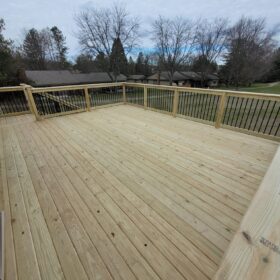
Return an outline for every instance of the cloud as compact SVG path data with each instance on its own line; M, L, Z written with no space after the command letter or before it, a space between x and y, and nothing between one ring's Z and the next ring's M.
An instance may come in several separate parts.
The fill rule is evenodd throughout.
M152 21L160 14L169 17L180 16L191 19L206 18L211 19L217 17L226 17L232 22L236 21L241 15L256 17L266 17L268 28L272 28L279 23L279 18L280 4L279 0L188 0L174 0L170 1L158 0L133 0L127 1L120 2L124 3L131 14L140 18L144 37L142 41L143 47L151 47L152 43L149 39L149 28ZM1 8L0 15L6 22L6 27L5 36L19 42L22 38L22 30L34 27L39 29L56 25L62 30L67 39L67 43L70 49L69 55L74 56L78 54L80 49L75 34L76 28L74 20L74 14L78 13L81 9L86 9L92 7L110 7L113 1L107 0L100 1L66 0L42 0L38 1L30 0L12 0L8 1L4 0L0 0L0 4Z

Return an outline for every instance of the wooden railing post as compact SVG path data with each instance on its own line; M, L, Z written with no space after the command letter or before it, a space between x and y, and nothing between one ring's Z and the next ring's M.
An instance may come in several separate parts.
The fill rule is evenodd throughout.
M173 108L172 113L173 117L176 117L178 109L179 97L179 93L178 89L175 89L174 93L173 104Z
M28 87L28 85L23 83L21 83L20 86L22 87L26 100L27 101L30 112L34 114L33 106L32 105L30 101L30 99L28 95L28 91L27 91L26 87Z
M90 99L88 91L88 87L84 87L85 98L87 111L90 111L91 110L91 106Z
M148 86L144 85L144 108L147 108L147 87Z
M220 98L219 102L218 109L216 117L215 127L220 129L221 125L223 118L225 109L226 99L226 93L223 93Z
M125 84L124 82L122 86L123 96L123 102L126 103L126 89Z
M29 102L31 111L35 116L36 118L36 120L40 120L41 118L39 114L34 100L32 91L32 87L27 85L27 86L24 87L24 91L25 90L28 97Z

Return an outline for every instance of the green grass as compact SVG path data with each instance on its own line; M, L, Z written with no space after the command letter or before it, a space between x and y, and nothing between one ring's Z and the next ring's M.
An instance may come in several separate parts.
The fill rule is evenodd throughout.
M276 83L271 83L273 84L267 83L256 83L249 87L240 87L239 90L240 91L254 92L261 93L267 93L280 94L280 82ZM230 87L221 87L218 89L235 90L237 89Z

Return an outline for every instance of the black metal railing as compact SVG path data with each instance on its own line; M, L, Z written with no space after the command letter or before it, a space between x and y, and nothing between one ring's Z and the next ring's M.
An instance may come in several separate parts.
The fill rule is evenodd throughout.
M27 99L23 90L17 90L13 91L9 90L5 91L4 87L0 92L0 115L4 116L6 115L20 113L25 113L29 112L29 108Z
M182 91L184 92L180 92L179 96L178 109L178 114L194 118L205 120L212 122L215 122L220 96L212 94L204 94L192 92L188 92Z
M225 107L225 111L223 119L223 124L256 132L276 136L280 136L280 102L278 101L263 99L258 99L243 97L239 97L229 96Z

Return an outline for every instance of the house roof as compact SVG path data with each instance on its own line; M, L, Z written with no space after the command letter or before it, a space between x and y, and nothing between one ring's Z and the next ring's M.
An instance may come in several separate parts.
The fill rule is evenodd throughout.
M173 81L184 80L185 80L184 74L183 76L180 72L176 71L175 71L173 75ZM160 74L160 80L163 81L169 81L169 78L170 72L166 71L162 71ZM158 78L158 73L156 73L152 75L147 78L149 80L157 80Z
M206 76L208 80L219 80L219 77L215 74L207 74Z
M33 82L37 86L67 85L74 84L92 83L96 83L113 82L107 72L103 72L79 73L72 72L68 70L35 70L37 71L26 70L25 72L27 79ZM120 74L117 78L118 83L126 80L126 76Z
M183 72L179 72L188 79L197 81L201 79L200 75L195 72L191 71L181 71Z
M141 80L147 78L145 77L147 76L143 75L139 74L141 75L130 75L129 74L128 79L137 80Z
M191 71L175 71L173 77L173 81L192 80L196 81L200 81L201 80L201 76L200 73L195 72ZM162 71L160 74L160 80L163 81L169 81L169 73L171 72L166 71ZM217 80L220 78L215 74L207 74L206 76L207 80ZM147 79L150 80L157 80L158 78L158 73L154 73L154 74L148 77Z

